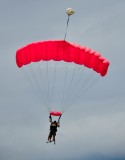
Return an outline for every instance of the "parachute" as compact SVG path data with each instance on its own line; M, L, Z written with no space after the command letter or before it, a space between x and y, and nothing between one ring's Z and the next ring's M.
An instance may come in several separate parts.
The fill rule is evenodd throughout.
M18 50L16 54L16 61L17 65L19 68L32 62L37 62L42 60L45 61L49 61L51 60L58 61L73 62L77 64L87 66L85 67L91 68L102 76L105 76L107 72L109 64L108 60L107 60L101 56L98 52L92 50L86 47L82 47L76 44L72 44L66 41L62 40L58 41L46 41L34 43L32 43Z
M107 73L109 65L109 61L105 58L101 56L101 54L87 47L78 45L79 44L75 44L65 41L67 40L49 40L47 41L35 42L27 45L17 50L16 55L16 63L19 68L22 68L31 64L33 64L41 62L47 62L47 73L48 71L48 66L50 61L59 62L59 63L63 62L69 64L73 64L82 68L88 68L89 70L93 70L94 72L99 74L100 76L104 77ZM46 97L44 94L45 92L48 96L50 100L51 101L52 101L54 92L54 85L56 85L55 79L56 69L55 67L55 69L53 79L54 80L50 80L52 84L51 91L47 92L48 91L43 91L43 94L41 97ZM71 78L71 80L69 83L69 89L67 89L66 95L64 92L66 90L66 86L64 83L63 87L63 99L66 99L66 97L68 102L69 97L67 97L69 91L73 92L76 90L75 87L72 90L70 89L73 78ZM45 105L49 105L49 113L54 116L59 116L64 112L60 111L53 111L50 104ZM45 86L47 88L44 84L44 83L41 82L43 86L42 85L42 90ZM65 82L66 82L67 71L66 70L65 78ZM50 86L49 81L48 84L48 90L50 90ZM44 74L41 68L40 69L43 75ZM34 77L34 78L36 82L36 77ZM38 87L38 82L36 84ZM65 94L65 98L64 98L64 94ZM71 99L74 100L74 98ZM60 74L62 73L61 71ZM64 106L64 101L63 104Z

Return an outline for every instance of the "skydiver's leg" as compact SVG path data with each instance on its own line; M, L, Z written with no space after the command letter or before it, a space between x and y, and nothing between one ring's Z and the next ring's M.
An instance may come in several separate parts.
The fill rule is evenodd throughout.
M50 133L52 134L51 137L51 142L54 141L54 132Z
M53 136L53 139L55 145L55 136Z
M48 138L48 142L51 142L52 134L50 131Z
M53 136L52 134L51 141L52 143L53 140Z
M46 142L47 144L50 140L49 141L50 137L50 132L48 136L48 141Z
M55 145L55 139L56 133L53 134L53 140Z

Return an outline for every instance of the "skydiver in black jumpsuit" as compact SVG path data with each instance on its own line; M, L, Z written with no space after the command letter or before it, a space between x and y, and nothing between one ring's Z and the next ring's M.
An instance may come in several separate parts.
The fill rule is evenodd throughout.
M57 127L60 127L60 122L61 114L57 122L55 121L52 122L52 118L50 114L49 118L50 124L51 122L50 127L50 132L48 136L48 140L47 143L50 142L52 142L53 141L55 145L55 138L57 130Z

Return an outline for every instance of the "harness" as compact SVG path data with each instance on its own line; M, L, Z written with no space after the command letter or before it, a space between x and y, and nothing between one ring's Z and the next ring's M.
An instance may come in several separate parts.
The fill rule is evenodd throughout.
M50 130L53 132L57 132L57 123L56 125L53 121L50 126Z

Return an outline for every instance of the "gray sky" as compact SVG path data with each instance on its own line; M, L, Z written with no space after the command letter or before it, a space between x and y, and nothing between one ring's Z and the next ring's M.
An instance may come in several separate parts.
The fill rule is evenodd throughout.
M125 61L124 49L125 37L125 0L78 0L52 0L0 0L0 77L0 160L53 160L84 160L121 160L125 159L125 83ZM99 52L110 61L109 71L106 77L102 78L83 96L62 116L60 129L58 129L56 146L45 143L49 132L48 112L41 102L34 90L30 88L25 78L16 65L15 60L15 54L17 49L31 42L42 41L52 39L63 39L64 36L67 18L65 11L68 7L74 8L76 12L70 19L67 37L67 41L90 47L90 48Z

